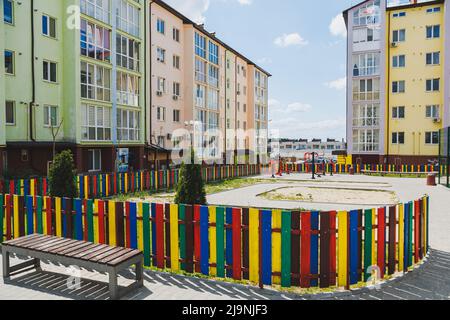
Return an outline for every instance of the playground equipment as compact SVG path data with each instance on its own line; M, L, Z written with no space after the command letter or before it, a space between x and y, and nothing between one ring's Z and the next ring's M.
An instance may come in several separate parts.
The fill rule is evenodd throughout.
M309 153L305 153L305 163L310 160L311 160L312 170L312 180L314 180L316 179L316 175L320 178L321 178L321 176L320 174L316 174L316 157L317 158L319 157L318 153L314 152L307 152ZM325 168L324 166L323 175L325 175Z

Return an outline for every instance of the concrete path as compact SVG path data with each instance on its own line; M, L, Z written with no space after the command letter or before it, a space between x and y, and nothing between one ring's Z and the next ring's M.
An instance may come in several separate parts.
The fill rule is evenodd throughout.
M413 272L382 285L380 290L363 289L351 292L344 292L311 296L301 296L270 290L260 290L259 288L156 272L145 271L145 287L125 299L144 300L148 299L159 300L287 300L317 299L349 299L353 300L382 299L407 299L412 300L435 299L450 299L450 190L440 187L425 187L425 179L402 179L356 176L336 176L322 179L332 185L339 181L343 181L347 184L368 184L388 190L395 190L401 201L408 201L426 194L431 195L430 208L430 243L433 249L427 261ZM70 274L64 267L43 263L43 272L32 271L13 277L10 282L4 283L0 273L0 299L29 300L93 299L98 300L108 299L107 276L103 274L81 271L82 282L77 287L70 289L67 284ZM210 196L208 200L212 203L224 204L221 200L236 205L264 207L269 208L279 205L284 209L293 204L283 202L277 203L255 202L255 195L267 189L274 188L273 183L241 189ZM292 180L297 181L306 180L309 185L311 183L306 175L292 175L282 178L282 182L287 184ZM133 270L121 274L119 284L126 285L133 279ZM304 204L295 203L295 208L304 207ZM333 209L345 209L341 206ZM15 262L20 261L16 257Z

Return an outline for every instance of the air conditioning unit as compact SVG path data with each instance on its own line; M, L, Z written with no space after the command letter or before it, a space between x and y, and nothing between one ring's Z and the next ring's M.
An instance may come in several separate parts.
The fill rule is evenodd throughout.
M176 95L174 95L173 98L174 101L178 101L179 97Z
M157 96L161 97L163 94L163 92L162 91L158 91L156 92Z
M392 48L394 48L398 47L398 42L392 42L391 45Z
M441 118L437 117L436 117L434 119L433 117L433 122L436 123L441 123Z

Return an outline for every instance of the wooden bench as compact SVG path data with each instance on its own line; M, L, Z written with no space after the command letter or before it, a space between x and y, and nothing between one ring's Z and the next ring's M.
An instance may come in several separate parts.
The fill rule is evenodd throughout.
M390 171L386 171L368 170L361 170L361 173L367 175L379 175L383 176L390 175L397 175L401 177L403 175L404 177L404 175L408 176L417 175L417 177L420 177L424 175L433 174L438 174L438 172L406 172Z
M40 261L45 260L50 262L67 266L74 266L109 274L109 289L111 299L116 300L133 290L143 287L143 255L141 251L118 247L113 247L106 245L95 244L87 242L37 234L28 236L5 242L2 244L3 276L5 280L9 279L12 273L19 273L34 268L41 271ZM136 266L136 282L126 288L119 288L118 283L118 273L134 265ZM10 265L10 255L12 253L17 255L31 258L32 260L13 266Z

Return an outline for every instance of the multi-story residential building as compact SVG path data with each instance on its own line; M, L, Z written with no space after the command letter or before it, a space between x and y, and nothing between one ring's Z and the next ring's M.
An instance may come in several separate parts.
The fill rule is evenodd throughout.
M2 169L13 174L43 173L47 171L48 162L52 160L52 149L54 140L58 150L71 149L74 153L78 171L114 171L121 160L118 155L118 149L127 150L129 164L135 168L142 168L144 163L144 73L145 59L143 42L144 32L144 1L126 0L115 1L103 0L66 0L62 1L30 0L18 1L2 0L0 14L0 37L1 63L6 67L0 76L0 146L6 146L2 153Z
M313 152L317 153L321 157L328 158L326 159L334 158L333 153L337 151L341 151L346 150L346 144L344 140L340 141L333 139L329 138L325 140L319 139L310 139L312 140L304 139L278 139L271 142L271 149L276 149L283 158L288 158L292 159L303 160L305 156L305 154ZM272 154L272 157L278 156L276 154Z
M147 28L147 49L150 62L147 66L147 78L150 102L147 114L147 143L150 147L147 158L153 165L155 161L168 161L170 152L180 148L180 142L186 135L184 130L193 131L192 142L202 160L219 163L221 162L250 161L250 154L257 160L267 155L268 79L271 75L241 54L220 40L215 33L208 32L203 25L197 24L164 2L165 1L150 1L150 18ZM260 119L253 114L256 109L255 102L266 116ZM256 128L266 129L257 141ZM240 129L246 132L239 135ZM261 95L256 99L255 94Z
M449 52L450 36L447 31L450 25L450 1L446 0L392 2L383 0L369 0L361 3L345 11L344 16L348 30L348 70L347 125L348 153L352 154L354 163L424 164L438 157L439 130L450 123L449 107L450 79L450 56Z

